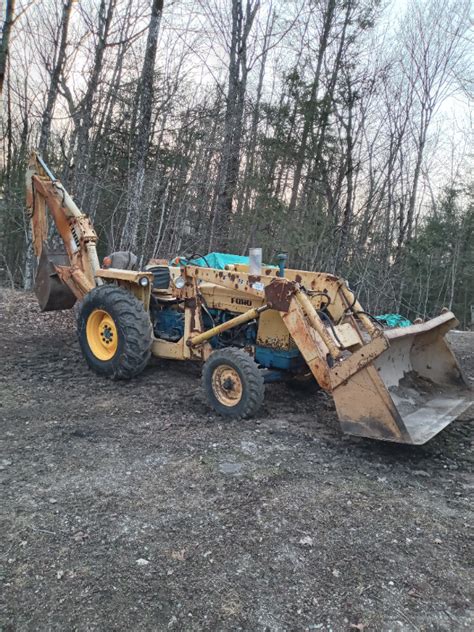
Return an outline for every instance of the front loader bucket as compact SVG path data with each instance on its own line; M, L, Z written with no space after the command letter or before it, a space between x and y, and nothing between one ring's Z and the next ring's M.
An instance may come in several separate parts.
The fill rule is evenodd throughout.
M42 312L69 309L73 307L77 299L68 286L61 282L54 265L70 265L69 258L65 252L57 251L49 253L46 247L43 246L36 273L34 290Z
M361 369L333 390L333 394L342 429L348 434L409 444L424 444L454 420L472 404L472 393L463 375L455 357L444 337L446 332L458 323L451 312L447 312L425 323L385 331L384 335L389 340L390 346L370 364Z

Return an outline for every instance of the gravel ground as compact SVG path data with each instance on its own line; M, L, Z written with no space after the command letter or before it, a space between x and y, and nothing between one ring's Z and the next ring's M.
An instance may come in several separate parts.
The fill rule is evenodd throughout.
M1 630L168 630L331 631L466 630L474 628L472 561L473 409L423 447L407 447L342 436L331 399L319 391L297 392L282 384L268 385L266 403L257 419L225 423L208 410L201 393L198 366L156 361L134 382L116 383L95 376L86 368L77 344L72 313L40 314L33 296L4 290L0 297L0 392L2 504L2 597L0 614ZM469 377L474 380L474 333L451 333L450 340Z

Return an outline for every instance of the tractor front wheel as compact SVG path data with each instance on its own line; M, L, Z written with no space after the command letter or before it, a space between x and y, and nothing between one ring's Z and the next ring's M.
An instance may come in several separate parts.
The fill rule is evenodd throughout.
M254 359L241 349L233 347L228 347L213 352L203 366L202 379L203 387L209 404L219 415L235 418L248 418L258 411L264 401L264 378Z
M114 285L104 285L94 289L84 297L77 320L79 342L84 356L90 368L98 374L116 379L131 379L143 371L151 355L152 333L151 321L141 301L125 289Z

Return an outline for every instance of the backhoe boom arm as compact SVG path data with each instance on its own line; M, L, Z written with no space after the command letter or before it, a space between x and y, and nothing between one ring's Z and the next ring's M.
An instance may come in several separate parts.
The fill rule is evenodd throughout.
M59 180L55 177L39 155L32 151L26 174L26 194L27 207L31 221L32 238L34 251L39 260L39 267L43 266L44 270L38 269L37 278L40 286L37 290L45 295L39 299L43 310L54 309L49 303L50 293L60 293L60 287L55 281L63 282L76 298L80 299L97 285L96 274L100 267L96 249L97 235L88 217L81 212ZM53 253L50 258L46 244L49 230L46 209L48 209L64 245L64 251Z

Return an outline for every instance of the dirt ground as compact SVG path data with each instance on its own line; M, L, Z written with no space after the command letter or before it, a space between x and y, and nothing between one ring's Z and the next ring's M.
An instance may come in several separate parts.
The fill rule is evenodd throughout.
M405 447L341 435L331 400L322 392L294 392L284 384L267 385L266 404L257 419L228 423L209 411L200 392L199 367L155 361L139 379L117 384L89 373L78 347L72 313L40 315L33 296L3 290L0 299L0 386L3 585L1 630L165 630L332 631L465 630L474 628L472 553L473 409L424 447ZM450 339L468 375L474 382L474 333L452 333Z

